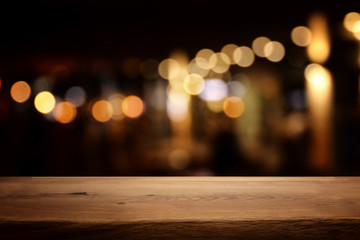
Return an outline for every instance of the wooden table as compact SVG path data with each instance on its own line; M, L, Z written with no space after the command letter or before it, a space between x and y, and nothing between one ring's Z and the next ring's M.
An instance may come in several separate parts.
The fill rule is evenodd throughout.
M16 177L2 177L0 181L0 239L360 239L360 178L356 177L38 177L34 178Z

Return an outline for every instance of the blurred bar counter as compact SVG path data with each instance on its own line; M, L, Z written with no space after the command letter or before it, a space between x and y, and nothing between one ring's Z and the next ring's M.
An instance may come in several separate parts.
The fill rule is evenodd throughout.
M360 235L360 177L355 177L2 177L0 181L0 239L358 239Z

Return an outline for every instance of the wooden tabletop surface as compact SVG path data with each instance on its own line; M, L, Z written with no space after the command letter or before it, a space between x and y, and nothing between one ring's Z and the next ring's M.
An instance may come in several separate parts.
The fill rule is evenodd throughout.
M0 182L0 239L79 239L230 239L325 239L360 239L360 178L356 177L1 177Z

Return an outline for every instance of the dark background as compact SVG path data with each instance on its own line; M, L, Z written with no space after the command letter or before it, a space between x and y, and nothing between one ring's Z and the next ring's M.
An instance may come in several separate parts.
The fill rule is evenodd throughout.
M358 104L358 66L355 65L358 47L356 42L342 37L341 30L343 18L347 12L360 10L358 3L345 1L321 3L312 1L297 2L251 1L63 1L10 1L2 2L0 6L0 74L2 81L0 96L1 106L0 139L0 174L5 175L155 175L192 174L187 172L175 172L166 168L149 168L141 162L115 170L111 163L112 148L125 148L127 159L143 158L141 145L149 146L156 135L148 132L140 139L134 138L134 131L140 126L148 125L146 116L132 122L127 120L127 135L123 140L111 141L102 133L87 143L89 130L84 119L78 119L67 127L45 121L35 110L14 104L9 95L9 90L14 81L23 80L30 82L42 74L51 72L53 68L59 65L67 66L68 71L65 75L60 71L57 75L55 93L62 94L70 85L83 85L91 98L99 94L99 83L92 69L93 63L97 61L111 63L115 75L120 79L118 86L126 92L142 95L144 86L144 79L140 77L132 79L127 78L118 66L127 58L133 57L143 60L154 58L160 61L177 49L185 51L192 58L200 48L208 48L218 51L227 43L233 43L250 46L252 40L258 36L264 35L283 42L286 47L290 45L289 33L295 26L306 25L309 15L320 10L328 19L332 45L331 56L325 65L333 71L335 82L335 98L334 133L337 168L325 174L338 175L358 175L360 168L360 128ZM285 143L284 156L289 151L289 158L306 158L307 141L303 139L304 143L293 143L304 150L291 151L292 143ZM293 166L271 174L280 175L315 175L319 173ZM303 86L302 79L298 79L293 82L284 82L285 112L292 110L286 108L286 92ZM265 175L269 173L253 166L230 174L253 175ZM285 61L278 66L285 80L291 77L295 71ZM225 136L217 142L231 141L231 136ZM200 169L204 167L195 164L192 169ZM105 131L99 123L96 128Z

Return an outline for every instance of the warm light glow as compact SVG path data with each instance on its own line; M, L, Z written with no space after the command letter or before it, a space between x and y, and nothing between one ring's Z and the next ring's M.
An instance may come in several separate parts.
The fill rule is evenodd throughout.
M311 162L313 167L320 172L325 172L331 168L333 150L332 141L332 131L333 127L331 121L333 119L332 112L332 96L333 86L330 72L324 67L318 64L310 64L305 68L306 86L306 91L307 103L309 111L310 128L312 131L312 141L310 145Z
M140 117L143 112L144 108L144 106L143 102L139 97L132 95L125 98L122 103L122 110L125 115L130 118L136 118Z
M100 122L106 122L110 120L113 114L113 110L112 106L108 101L104 100L97 100L93 105L91 110L93 118L96 120Z
M357 12L350 12L345 15L343 23L345 28L349 31L355 33L353 32L358 32L357 27L358 22L360 22L360 14Z
M308 28L304 26L298 26L291 30L291 39L295 45L302 47L305 47L309 45L312 39L312 34L309 28Z
M214 61L210 62L210 58L215 54L212 50L208 49L202 49L196 54L195 61L197 65L201 68L205 69L209 69L213 68L216 64L216 61Z
M331 80L331 76L328 70L319 64L313 63L307 66L304 71L305 77L309 83L310 83L315 87L319 89L322 89L329 85Z
M201 93L204 89L205 85L205 81L204 81L203 77L197 74L189 74L184 80L184 89L188 94L193 95L197 95Z
M215 62L214 68L213 66L211 70L217 73L223 73L227 71L228 71L230 65L230 61L229 57L225 54L221 52L219 52L214 54L210 57L209 62L212 66Z
M267 43L264 48L264 53L266 57L269 61L275 62L279 62L280 61L284 58L285 54L285 49L283 45L280 42L276 41L271 41Z
M177 77L179 74L181 69L179 63L175 60L171 58L168 58L164 60L159 64L158 69L159 74L162 78L170 80Z
M308 46L307 49L307 54L309 58L312 62L321 63L325 63L328 58L330 54L330 39L329 39L327 23L325 16L321 14L315 14L310 17L309 23L309 27L312 33L312 40Z
M191 73L198 74L203 77L204 77L209 73L209 69L200 68L196 63L194 58L193 60L191 60L188 64L188 71L191 75Z
M113 110L112 120L120 120L124 118L125 116L122 110L122 103L125 97L125 96L119 93L114 93L116 94L112 94L108 99L108 100L112 106Z
M240 117L243 113L245 109L245 106L243 100L240 98L235 96L231 96L231 97L226 98L223 104L223 110L226 115L231 118L236 118Z
M188 165L190 161L190 157L189 153L185 150L181 149L177 149L173 151L172 151L169 156L169 164L172 168L177 170L181 170L185 169Z
M262 36L257 38L252 42L252 48L255 54L260 57L265 57L264 48L267 43L270 42L270 39L266 37Z
M168 92L167 109L167 113L170 120L174 122L179 122L183 121L187 118L188 114L188 107L190 99L190 96L182 89L175 89L171 88Z
M54 112L54 116L55 120L61 123L66 124L71 122L75 119L76 115L76 109L74 105L73 104L69 102L64 101L57 104L56 104L53 114Z
M25 102L29 98L31 93L31 89L29 85L26 82L22 81L18 81L13 84L10 90L10 94L14 101L21 103Z
M82 87L78 86L75 86L68 89L65 94L65 100L72 103L75 107L79 107L79 106L83 105L86 99L86 95L85 91Z
M202 99L206 101L217 101L221 100L226 97L227 97L228 90L227 86L225 82L219 79L208 79L206 80L205 81L205 87L204 89L199 96Z
M356 39L359 40L360 40L360 32L354 32L353 34Z
M221 52L227 55L230 61L230 64L234 64L236 63L233 57L234 53L234 51L239 47L235 44L228 44L224 46L221 50Z
M223 106L224 100L219 100L221 101L207 101L206 103L209 110L215 113L218 113L223 111Z
M47 91L43 91L36 95L34 102L35 108L41 113L46 114L50 112L54 109L56 101L55 102L55 97L51 93Z
M241 67L248 67L252 65L255 59L255 57L254 53L251 48L244 46L240 46L242 47L239 47L234 51L233 58L236 64L240 66Z

